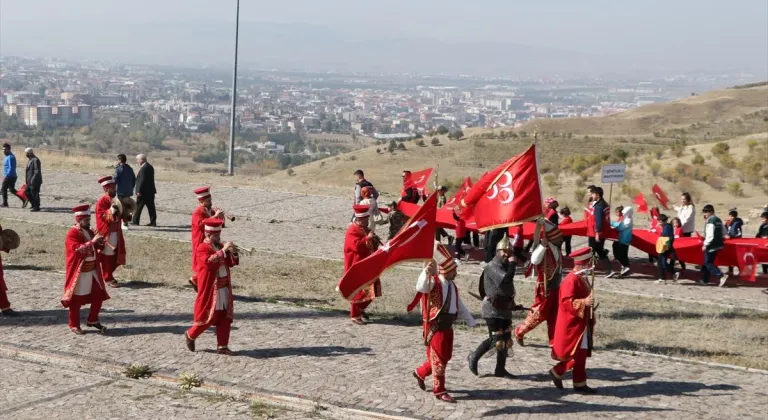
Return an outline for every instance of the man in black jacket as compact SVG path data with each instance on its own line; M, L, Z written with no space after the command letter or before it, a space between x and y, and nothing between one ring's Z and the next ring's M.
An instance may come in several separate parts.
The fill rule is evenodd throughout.
M154 174L154 168L147 161L146 155L140 153L136 158L139 169L136 177L135 190L137 198L137 207L133 217L132 224L139 225L142 211L146 205L150 218L150 223L146 226L156 226L156 217L155 198L156 192Z
M41 163L38 157L36 157L32 148L26 148L25 153L29 160L26 169L26 194L30 204L32 212L40 212L40 188L43 182L41 167Z

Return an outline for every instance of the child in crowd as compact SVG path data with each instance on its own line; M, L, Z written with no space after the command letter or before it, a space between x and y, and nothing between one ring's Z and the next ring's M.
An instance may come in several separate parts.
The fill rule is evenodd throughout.
M683 228L682 223L680 218L676 217L672 219L672 223L674 235L674 238L677 239L683 236ZM678 261L682 270L686 270L686 264L682 261ZM674 249L673 252L674 254ZM675 258L676 260L676 255Z
M564 225L568 224L573 223L571 216L571 212L568 206L564 206L560 211L560 217L559 225ZM571 255L571 242L572 236L563 236L563 243L565 246L565 255Z
M658 217L659 217L660 211L658 207L651 207L649 212L651 219L650 218L649 232L658 234L661 232L660 229ZM648 256L650 263L655 263L657 257L650 254Z
M729 210L729 216L727 222L726 220L727 232L725 238L728 239L736 239L742 237L743 220L738 217L738 210L734 208ZM728 266L728 275L733 275L734 271L732 266Z
M756 236L757 238L761 238L768 239L768 211L764 211L761 215L761 223L758 229ZM768 264L762 264L762 270L763 274L768 274Z
M618 240L613 242L613 253L615 258L623 266L617 276L624 277L630 273L630 265L628 253L632 239L633 221L632 217L634 208L630 207L617 206L616 210L619 215L618 221L611 222L611 226L618 231ZM616 276L617 272L611 271L608 275L609 278Z
M666 240L667 245L660 249L659 245L657 244L658 257L659 277L658 283L666 284L667 276L667 272L671 273L675 282L678 278L679 273L675 273L674 267L675 257L673 248L674 244L674 229L671 224L668 223L668 217L663 214L658 215L659 227L661 234L659 240Z

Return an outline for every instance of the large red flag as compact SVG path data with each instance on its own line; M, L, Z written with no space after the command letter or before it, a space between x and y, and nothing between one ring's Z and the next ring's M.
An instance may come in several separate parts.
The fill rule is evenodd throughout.
M431 177L434 170L433 168L428 168L423 170L415 172L412 172L410 179L410 186L417 189L420 196L429 195L428 186L428 182Z
M755 253L757 246L756 244L738 243L735 247L736 258L738 263L739 275L742 281L746 281L755 282L757 274L757 259Z
M345 299L350 299L359 291L373 283L386 269L396 264L411 260L424 260L433 258L436 226L437 195L433 193L399 233L393 238L368 257L352 265L344 274L338 284L337 289Z
M635 204L637 208L636 211L638 213L648 213L648 205L646 200L643 194L642 193L638 193L636 197L633 200L633 204Z
M510 159L484 175L480 179L461 200L462 208L462 217L467 220L474 215L478 230L483 231L510 226L533 220L543 216L542 195L537 165L535 145L531 145L528 150Z
M458 188L453 197L446 201L445 205L440 209L438 211L445 209L446 210L452 211L454 207L458 204L465 195L472 187L472 182L470 177L466 177L463 182L461 186Z
M652 188L652 191L654 195L658 201L665 210L669 210L669 205L668 207L669 201L667 196L664 192L659 186L658 184L654 184Z

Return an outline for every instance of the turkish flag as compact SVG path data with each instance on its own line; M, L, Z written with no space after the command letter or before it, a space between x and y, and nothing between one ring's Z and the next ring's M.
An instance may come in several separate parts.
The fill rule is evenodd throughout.
M654 184L652 188L652 191L654 195L661 205L665 210L669 210L668 203L669 205L669 201L667 196L664 192L658 185L659 184Z
M642 193L638 193L638 194L633 200L633 204L635 204L637 208L637 213L648 213L648 205L646 200L643 194Z
M433 168L429 168L416 172L412 172L410 179L410 187L416 188L420 196L429 195L428 186L428 182L431 177L434 170Z
M370 256L352 265L344 274L337 285L337 289L345 299L350 299L358 292L376 281L387 268L399 263L412 260L425 260L433 258L436 226L437 194L432 194L394 238L381 246Z
M472 187L472 181L470 177L466 177L462 184L456 192L453 197L446 201L445 205L437 211L445 210L452 211L457 204L461 202L461 200Z
M756 252L757 244L738 243L734 246L741 280L746 281L755 282L756 280L758 262L757 264Z
M462 208L462 217L468 221L473 215L479 231L483 231L510 226L533 220L543 216L542 195L537 165L535 145L531 145L528 150L508 160L484 175L480 179L461 200Z

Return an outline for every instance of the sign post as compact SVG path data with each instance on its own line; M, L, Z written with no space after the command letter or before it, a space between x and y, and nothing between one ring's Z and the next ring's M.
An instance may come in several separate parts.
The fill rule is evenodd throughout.
M609 198L608 203L610 207L611 202L613 183L620 183L625 181L626 164L609 164L602 166L601 183L605 184L606 183L610 183L609 192Z

